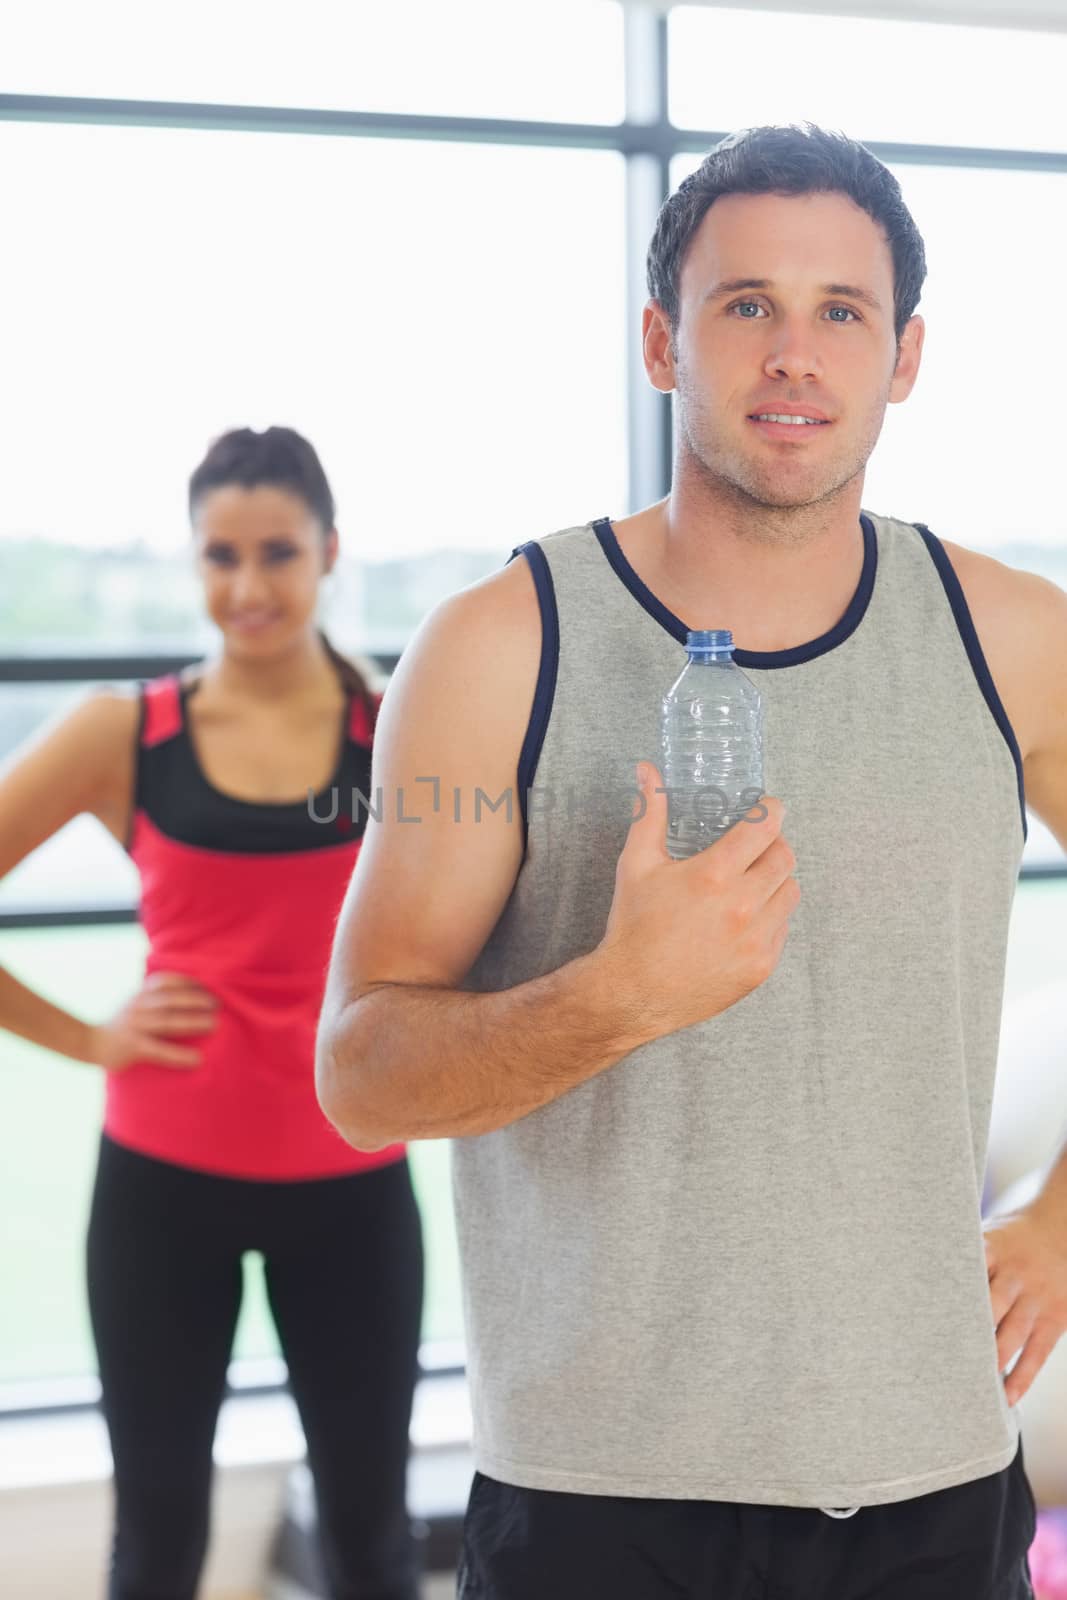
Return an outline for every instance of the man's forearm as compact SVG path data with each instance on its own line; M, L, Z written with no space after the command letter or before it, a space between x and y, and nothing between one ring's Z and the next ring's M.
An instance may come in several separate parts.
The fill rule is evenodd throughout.
M616 1063L649 1038L595 952L538 979L505 990L486 993L386 983L332 1013L328 1005L318 1039L317 1084L322 1109L340 1131L356 1148L373 1149L397 1141L481 1134L510 1124Z

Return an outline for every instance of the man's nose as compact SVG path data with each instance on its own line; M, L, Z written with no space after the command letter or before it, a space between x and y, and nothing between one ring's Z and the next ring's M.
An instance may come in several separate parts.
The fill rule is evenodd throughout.
M766 359L764 369L767 376L782 377L798 382L808 378L818 378L821 374L821 365L815 341L809 326L786 320L777 327L776 334Z

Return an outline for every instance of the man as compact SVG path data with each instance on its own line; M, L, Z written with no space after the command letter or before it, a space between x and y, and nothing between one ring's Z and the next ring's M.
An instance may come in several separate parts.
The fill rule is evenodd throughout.
M318 1079L323 1108L354 1145L452 1137L477 1468L466 1521L459 1594L473 1600L934 1600L1009 1600L1031 1594L1025 1558L1035 1523L1013 1408L1067 1324L1067 1157L1031 1208L983 1234L979 1207L1010 912L1029 804L1067 846L1067 596L1051 584L860 506L865 467L889 404L907 398L921 363L923 245L893 176L859 144L813 127L749 130L722 143L664 205L650 249L643 355L652 384L676 395L677 441L671 494L633 516L566 530L523 547L520 559L436 609L405 654L386 698L374 761L388 819L370 829L340 927L321 1032ZM706 851L683 863L667 858L662 778L646 764L640 803L625 798L637 758L657 756L659 700L683 665L686 628L731 627L736 659L763 695L767 800Z

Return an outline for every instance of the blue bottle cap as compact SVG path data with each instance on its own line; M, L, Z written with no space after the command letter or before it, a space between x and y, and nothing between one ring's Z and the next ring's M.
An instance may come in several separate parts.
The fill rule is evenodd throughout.
M733 640L732 631L728 629L712 629L710 630L690 630L687 634L687 649L690 653L695 652L703 653L733 650Z

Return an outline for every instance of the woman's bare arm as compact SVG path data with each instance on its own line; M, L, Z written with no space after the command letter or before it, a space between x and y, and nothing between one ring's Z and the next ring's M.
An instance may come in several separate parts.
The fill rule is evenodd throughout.
M130 809L138 708L135 696L99 691L47 727L0 766L0 880L74 818L85 812L93 813L120 838ZM0 966L0 1027L43 1047L81 1061L90 1060L92 1026L46 1000Z

